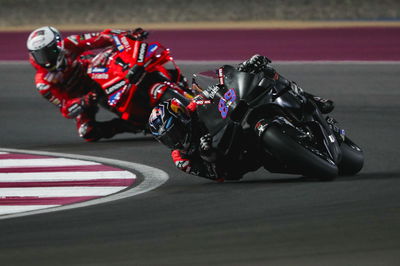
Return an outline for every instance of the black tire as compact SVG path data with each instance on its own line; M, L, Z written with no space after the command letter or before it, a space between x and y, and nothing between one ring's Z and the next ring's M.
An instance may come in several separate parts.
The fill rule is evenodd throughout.
M321 180L333 180L338 174L338 167L331 161L326 160L304 147L282 132L281 129L275 126L272 126L267 129L262 138L264 147L275 157L280 161L286 164L290 168L295 169L296 172L305 176L317 178Z
M342 157L341 161L338 166L340 176L351 176L357 174L362 168L364 164L364 156L362 150L353 142L348 138L346 137L345 141L341 144L340 149L341 149Z

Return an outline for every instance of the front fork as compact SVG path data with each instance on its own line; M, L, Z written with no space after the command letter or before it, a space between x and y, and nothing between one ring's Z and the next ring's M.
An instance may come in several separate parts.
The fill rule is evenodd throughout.
M314 103L308 103L314 105L314 110L312 116L313 117L316 122L317 120L319 127L320 125L320 133L321 131L323 137L322 140L327 152L331 158L335 163L335 164L339 164L341 160L341 155L340 144L337 139L334 132L331 127L328 123L324 118L322 114L319 110L315 105Z

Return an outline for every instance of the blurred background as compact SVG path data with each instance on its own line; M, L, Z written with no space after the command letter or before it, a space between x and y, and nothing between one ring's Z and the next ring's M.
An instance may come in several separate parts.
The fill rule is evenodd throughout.
M91 28L97 25L111 25L116 24L137 25L150 24L154 27L168 27L172 23L181 22L190 23L186 26L192 26L201 22L206 22L206 26L212 27L214 22L258 22L282 20L293 21L341 21L346 20L355 21L391 21L400 19L400 0L333 0L329 1L319 0L205 0L198 1L188 0L85 0L66 0L62 1L46 0L0 0L0 29L13 28L27 29L46 24L51 24L56 26L79 27L86 26ZM270 23L266 25L275 25Z

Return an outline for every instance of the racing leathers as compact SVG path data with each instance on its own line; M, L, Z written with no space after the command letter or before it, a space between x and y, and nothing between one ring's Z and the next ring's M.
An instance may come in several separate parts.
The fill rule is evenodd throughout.
M171 155L172 158L176 167L182 171L189 174L199 176L219 182L223 182L225 180L236 180L241 178L245 173L256 170L263 164L256 158L249 156L255 153L248 153L248 155L237 157L228 157L224 156L216 149L212 145L212 138L207 129L197 115L196 110L198 105L208 104L207 100L205 100L200 96L193 99L187 107L190 114L192 123L191 133L191 143L185 150L179 149L172 150Z
M77 129L80 137L88 141L95 141L101 138L110 138L116 134L134 130L128 123L121 119L117 118L103 122L99 122L95 120L95 116L98 110L99 94L99 85L90 79L86 73L89 64L94 55L92 50L99 49L114 45L113 35L122 33L137 34L143 34L143 32L117 31L108 29L98 33L90 33L79 35L72 35L62 40L61 46L65 55L64 61L60 67L51 71L37 64L30 54L30 62L36 69L35 79L34 79L38 92L51 103L58 107L62 115L69 119L75 119Z
M176 167L181 170L187 173L221 182L225 180L238 180L245 174L249 172L254 171L263 166L267 169L274 169L276 163L272 158L269 162L260 150L257 149L258 143L251 143L245 147L253 147L255 149L239 156L224 156L216 149L212 147L212 138L203 124L199 119L196 113L196 109L198 105L207 104L208 100L197 95L187 107L191 115L192 121L191 139L192 139L191 145L186 150L173 150L171 155ZM333 108L333 101L319 98L305 92L295 83L288 80L282 76L274 69L268 65L269 59L263 56L256 55L239 65L238 70L243 72L254 73L264 72L264 76L275 81L275 86L279 86L286 88L294 93L301 94L314 102L323 113L329 113ZM255 133L258 134L258 130L264 129L263 120L255 125ZM247 141L255 140L255 138L249 137Z

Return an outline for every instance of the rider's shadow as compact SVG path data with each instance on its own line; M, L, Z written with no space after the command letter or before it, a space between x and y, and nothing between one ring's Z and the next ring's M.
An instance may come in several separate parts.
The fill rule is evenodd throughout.
M149 142L156 142L156 141L153 136L148 135L144 135L144 136L127 137L121 138L105 139L94 143L119 143L136 142L142 142L140 141Z
M346 176L338 177L337 180L343 182L357 180L379 180L396 179L400 179L400 169L391 171L373 172L366 172L364 173L362 172L354 176Z

